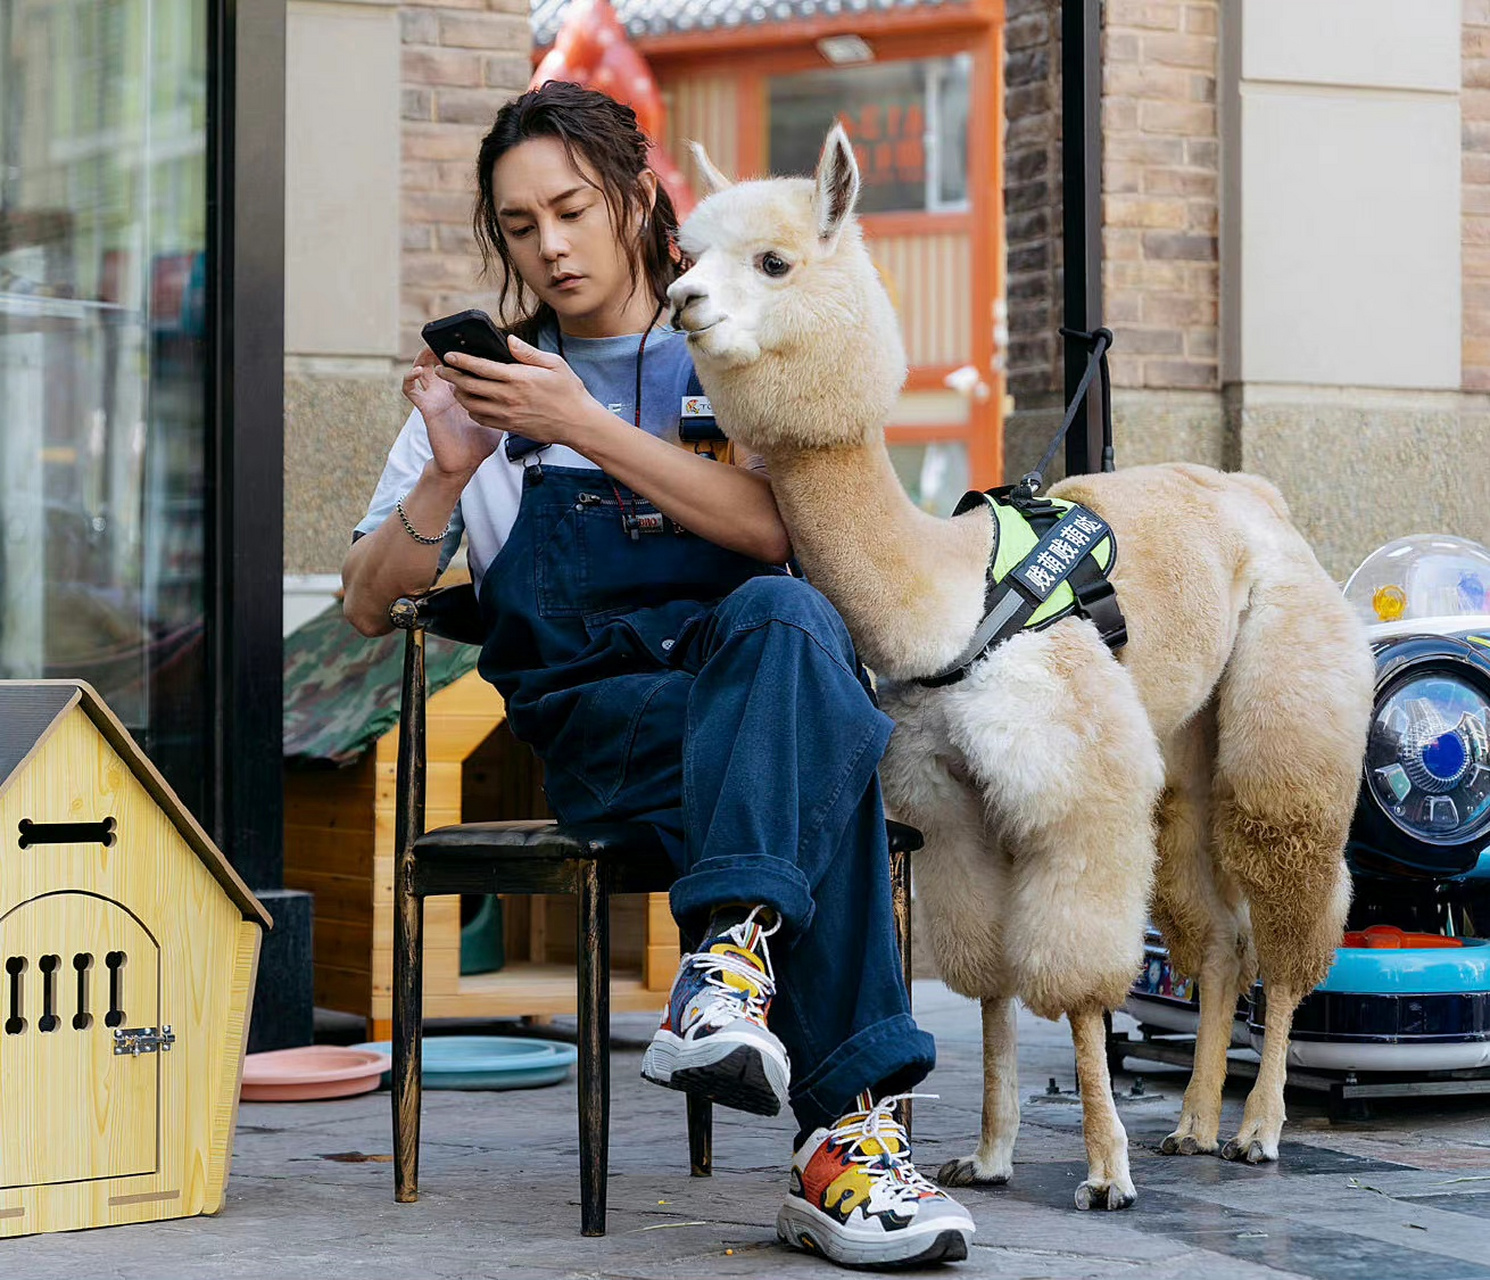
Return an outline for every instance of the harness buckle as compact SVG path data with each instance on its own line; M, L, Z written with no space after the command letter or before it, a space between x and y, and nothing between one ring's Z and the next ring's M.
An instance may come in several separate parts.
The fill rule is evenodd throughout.
M1125 646L1128 638L1125 618L1116 597L1116 590L1110 579L1103 574L1078 580L1074 577L1069 581L1077 602L1077 612L1091 620L1098 630L1103 641L1113 652Z

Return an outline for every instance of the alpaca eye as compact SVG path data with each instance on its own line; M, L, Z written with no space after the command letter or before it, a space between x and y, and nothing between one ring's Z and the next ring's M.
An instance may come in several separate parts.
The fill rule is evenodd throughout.
M778 278L783 276L791 270L791 264L774 252L768 251L757 258L756 262L757 268L769 277Z

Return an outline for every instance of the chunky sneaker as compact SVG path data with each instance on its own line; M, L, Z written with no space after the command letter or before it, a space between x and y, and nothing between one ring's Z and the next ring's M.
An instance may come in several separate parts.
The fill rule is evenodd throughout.
M708 938L699 951L684 958L659 1027L643 1058L642 1077L726 1106L761 1115L776 1115L787 1100L790 1070L787 1054L779 1039L765 1025L775 986L766 940L779 926L779 920L766 930L756 921L764 907L756 907L745 920Z
M966 1210L920 1174L912 1164L906 1130L891 1116L894 1104L904 1098L929 1095L901 1094L874 1102L864 1093L853 1110L830 1128L818 1128L793 1156L790 1193L776 1220L777 1235L783 1242L849 1267L875 1268L966 1259L975 1226Z

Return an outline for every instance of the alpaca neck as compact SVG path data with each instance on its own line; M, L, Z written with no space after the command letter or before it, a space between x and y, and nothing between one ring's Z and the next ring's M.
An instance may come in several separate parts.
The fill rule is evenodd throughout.
M973 514L950 521L935 517L914 506L895 474L880 433L865 442L818 449L767 448L765 455L775 495L797 556L811 583L826 595L842 615L863 661L880 676L896 679L929 674L950 663L960 653L981 618L985 574L992 541L992 524L986 516Z

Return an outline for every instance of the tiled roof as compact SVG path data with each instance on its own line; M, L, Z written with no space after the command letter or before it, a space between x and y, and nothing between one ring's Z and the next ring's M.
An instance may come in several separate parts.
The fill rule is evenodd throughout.
M719 30L757 23L770 23L928 7L940 4L943 0L613 0L618 19L632 38ZM534 44L540 48L552 43L571 0L532 0L531 10Z

